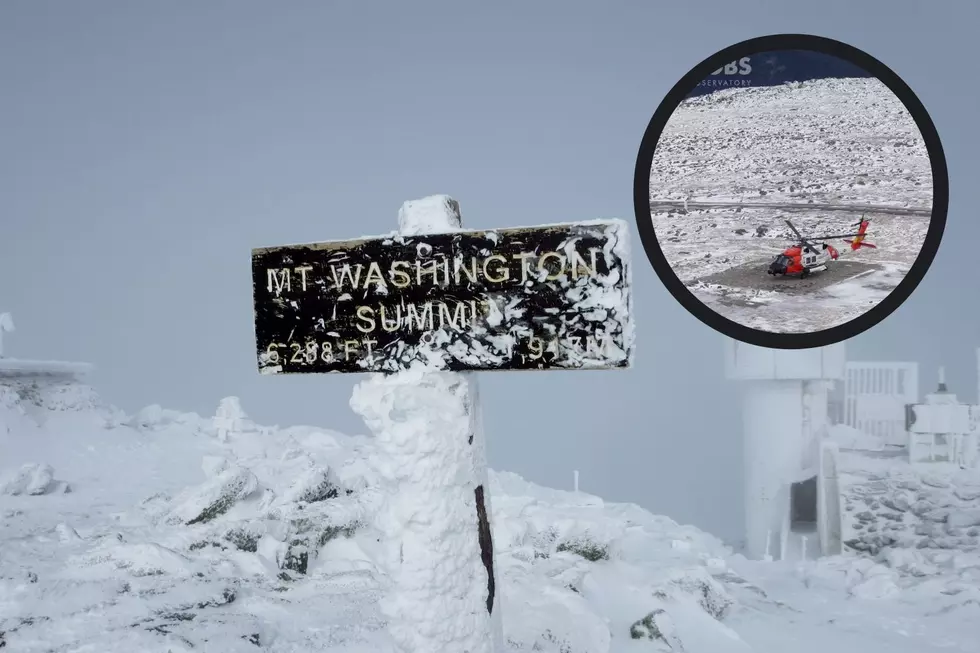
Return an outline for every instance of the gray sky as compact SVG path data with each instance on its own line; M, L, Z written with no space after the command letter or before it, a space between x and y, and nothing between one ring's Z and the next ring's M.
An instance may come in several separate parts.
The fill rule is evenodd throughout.
M822 2L400 3L207 1L196 3L6 0L0 8L0 310L12 310L18 329L5 344L9 355L92 361L99 367L95 383L107 399L131 412L150 403L211 414L222 396L239 395L247 412L263 423L309 423L357 433L367 430L347 404L355 377L263 378L256 372L252 327L250 248L258 246L372 235L393 230L402 201L442 192L459 199L467 227L486 228L611 217L632 219L632 175L641 135L664 94L689 68L716 50L746 38L779 32L810 32L847 41L886 62L915 89L939 126L951 172L951 207L946 237L935 266L909 302L879 326L849 345L854 357L911 359L931 368L945 361L954 391L975 395L973 347L980 345L975 242L980 241L980 222L968 194L979 176L975 36L978 10L963 2ZM676 304L651 270L636 238L634 242L638 343L635 369L624 372L489 373L482 378L490 463L548 485L570 487L574 467L582 472L582 487L612 500L627 500L728 537L737 535L740 521L739 429L735 389L721 379L723 339Z

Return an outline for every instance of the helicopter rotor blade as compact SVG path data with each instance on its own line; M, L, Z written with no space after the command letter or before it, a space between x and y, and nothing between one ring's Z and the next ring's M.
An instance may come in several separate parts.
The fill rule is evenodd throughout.
M852 233L850 234L829 235L823 236L811 236L810 239L813 240L831 240L843 238L854 237L863 235L859 233Z
M785 222L800 241L802 241L805 239L803 237L794 225L792 224L790 220L786 219Z

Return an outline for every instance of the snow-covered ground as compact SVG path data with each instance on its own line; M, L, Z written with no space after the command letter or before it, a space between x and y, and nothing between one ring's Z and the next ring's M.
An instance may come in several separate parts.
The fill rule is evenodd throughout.
M769 87L731 89L684 101L671 117L656 148L650 178L651 213L659 244L678 277L705 303L729 319L759 329L778 332L815 331L845 323L872 308L900 282L917 257L928 229L932 206L931 166L923 139L911 116L891 91L876 79L833 79ZM790 219L805 237L852 233L862 216L871 219L868 241L879 247L852 252L843 240L830 241L852 265L844 270L832 266L802 302L799 279L773 279L765 273L770 259L796 240L784 221ZM855 278L856 266L867 274Z
M132 417L103 404L89 388L75 388L54 393L19 393L0 385L0 647L20 653L247 651L322 651L360 653L394 651L377 604L387 582L374 519L381 504L379 466L374 439L310 427L267 427L251 423L234 400L223 401L214 419L151 407ZM980 560L973 551L954 552L945 562L934 558L926 574L879 553L796 564L749 562L706 533L631 505L607 503L592 495L542 488L506 472L493 473L490 484L504 625L509 651L580 653L666 651L694 653L775 652L827 653L975 651L980 634L978 591Z

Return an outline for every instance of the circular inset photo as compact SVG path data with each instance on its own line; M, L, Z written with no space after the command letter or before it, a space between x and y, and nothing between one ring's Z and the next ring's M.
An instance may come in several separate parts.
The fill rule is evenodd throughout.
M634 180L635 213L643 246L658 275L676 299L703 322L730 337L759 346L795 349L830 345L863 332L889 315L914 291L936 255L944 230L948 200L948 174L939 136L921 101L893 71L866 53L837 41L809 35L778 35L749 40L723 50L700 63L673 88L654 115L641 144Z

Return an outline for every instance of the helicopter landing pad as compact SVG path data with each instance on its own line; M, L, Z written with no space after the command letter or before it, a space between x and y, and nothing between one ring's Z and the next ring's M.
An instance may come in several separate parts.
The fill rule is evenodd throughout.
M838 261L830 263L827 270L811 274L805 280L797 276L771 276L767 274L768 260L759 260L734 267L697 279L687 285L696 285L700 283L724 286L735 288L766 291L789 295L800 295L812 293L846 281L857 281L862 277L882 269L880 265L855 261Z

